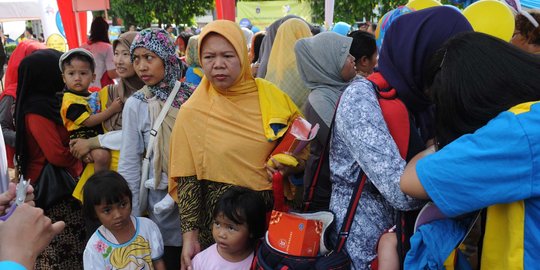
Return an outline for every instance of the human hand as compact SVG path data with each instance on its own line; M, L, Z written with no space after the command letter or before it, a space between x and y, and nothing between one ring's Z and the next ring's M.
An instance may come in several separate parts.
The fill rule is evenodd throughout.
M86 154L82 160L86 163L88 164L89 163L93 163L94 161L92 156L89 152L88 154Z
M78 159L82 160L86 162L83 158L91 151L89 141L86 139L73 139L72 141L71 139L69 143L70 147L70 151L72 155Z
M118 97L117 97L108 108L108 110L110 110L114 113L118 113L122 111L124 102L123 104L122 100Z
M16 184L12 182L10 182L7 191L1 194L0 195L0 215L6 214L5 213L5 211L11 206L11 202L15 200L16 196ZM30 185L28 185L26 198L25 202L31 203L29 204L34 205L33 199L34 199L33 191L34 191L33 187Z
M195 255L201 251L200 244L198 240L198 231L194 230L189 232L183 233L183 238L182 236L183 244L181 259L181 270L192 270L192 259Z
M23 204L17 208L11 217L6 222L0 222L0 261L9 260L22 264L27 269L33 269L37 256L49 245L50 241L64 229L65 225L63 221L52 223L51 219L45 216L42 209L34 207L28 204Z
M297 166L287 165L283 164L276 160L275 158L271 157L270 160L273 165L274 166L268 166L268 164L265 165L268 176L269 181L272 181L272 178L275 172L279 172L285 178L291 175L297 174L303 172L304 170L305 162L301 159L295 156L290 153L285 153L287 154L295 157L298 162Z

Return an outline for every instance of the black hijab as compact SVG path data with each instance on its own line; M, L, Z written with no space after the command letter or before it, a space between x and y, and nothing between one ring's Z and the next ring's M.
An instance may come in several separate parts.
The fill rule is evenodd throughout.
M26 114L31 113L40 115L50 120L59 125L63 125L60 113L60 107L61 103L60 96L56 94L64 89L64 85L58 63L62 53L56 50L50 49L37 51L24 58L19 65L18 74L17 99L15 111L16 137L16 152L22 175L26 172L28 150L26 140L26 129L25 118Z

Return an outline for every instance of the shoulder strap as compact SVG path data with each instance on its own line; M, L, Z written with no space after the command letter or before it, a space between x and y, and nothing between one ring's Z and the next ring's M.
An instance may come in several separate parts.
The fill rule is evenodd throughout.
M330 141L337 111L340 101L341 96L337 101L333 116L329 129L329 130L325 144L323 146L320 158L317 167L316 171L312 180L307 190L308 195L303 204L303 211L305 212L309 211L314 197L315 190L319 181L321 169L323 164L325 160L329 158L328 148Z
M347 212L344 219L340 230L338 234L338 241L334 252L340 252L344 246L349 235L349 233L356 211L363 189L367 178L364 172L362 170L359 175L355 185L355 189L351 197L348 208Z
M181 84L180 82L176 81L175 85L172 91L168 97L153 125L152 129L150 131L150 135L149 141L147 147L145 156L142 162L141 177L141 182L139 188L139 203L138 207L141 215L146 211L147 205L147 195L148 191L145 186L145 182L149 176L150 161L150 157L153 152L154 144L155 139L157 138L158 130L167 114L168 111L180 88Z
M145 159L149 159L153 151L154 140L156 139L158 132L158 130L167 114L168 111L179 90L181 83L178 81L176 81L175 85L172 91L168 97L160 112L160 113L156 119L152 128L150 131L150 136L148 145L146 151Z

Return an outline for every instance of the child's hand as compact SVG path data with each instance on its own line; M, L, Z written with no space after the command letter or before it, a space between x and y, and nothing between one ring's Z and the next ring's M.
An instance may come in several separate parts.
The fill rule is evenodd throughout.
M118 96L112 103L109 107L108 109L115 113L117 113L121 112L123 108L123 103L122 101Z
M85 155L84 159L81 160L88 164L89 163L93 163L94 161L91 155L91 153L90 155L89 153Z

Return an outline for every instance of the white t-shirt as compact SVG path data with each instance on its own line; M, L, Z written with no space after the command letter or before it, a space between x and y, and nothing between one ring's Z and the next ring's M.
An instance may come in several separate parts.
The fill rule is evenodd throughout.
M217 244L214 244L203 251L199 253L193 258L192 262L193 270L249 270L254 256L253 252L245 259L239 262L230 262L221 257L217 250Z
M90 44L83 44L81 47L88 50L93 54L96 64L95 69L96 79L91 83L90 87L99 87L100 89L104 86L101 86L101 79L103 74L108 70L114 70L115 66L113 60L113 56L114 56L111 44L103 42L98 42Z
M114 238L113 234L102 225L94 233L89 240L84 251L83 260L85 270L122 269L153 269L152 261L158 260L163 256L164 250L163 242L161 234L156 224L149 219L142 217L132 217L131 218L136 230L135 235L128 242L121 244Z

